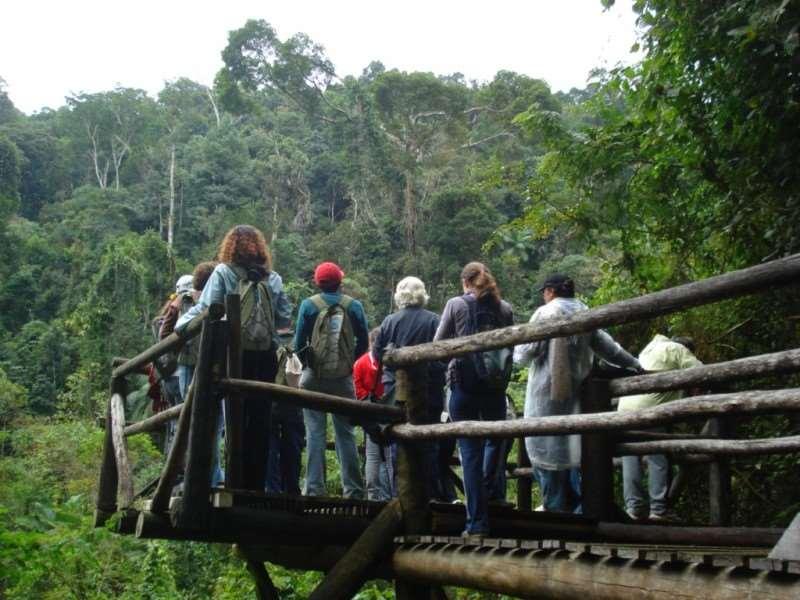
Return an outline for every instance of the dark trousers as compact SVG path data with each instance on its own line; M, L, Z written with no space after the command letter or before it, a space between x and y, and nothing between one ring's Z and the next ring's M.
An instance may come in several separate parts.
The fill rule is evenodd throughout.
M269 436L271 417L271 403L255 394L251 396L245 393L242 397L243 429L243 485L245 489L263 491L265 487L266 466L269 447ZM278 365L277 357L275 351L243 351L242 378L265 382L274 382Z
M305 432L302 410L287 403L275 403L273 407L268 454L266 482L267 492L300 495L299 483L301 467L301 458Z
M501 463L503 448L502 440L478 438L459 438L457 442L461 458L466 499L466 532L471 533L487 534L489 530L488 513L488 501L490 494L496 494L498 482L497 471ZM466 390L456 384L451 387L449 410L452 421L479 420L490 421L506 419L505 391L488 389L480 385Z

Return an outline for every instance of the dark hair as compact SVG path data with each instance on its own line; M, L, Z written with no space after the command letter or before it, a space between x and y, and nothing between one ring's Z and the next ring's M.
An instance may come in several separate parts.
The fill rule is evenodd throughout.
M671 338L672 342L680 344L687 348L690 352L694 353L695 349L695 344L694 339L688 336L676 336Z
M483 263L477 262L470 262L462 268L461 279L471 291L473 291L478 299L488 299L495 304L499 304L501 299L500 291L494 278L490 271Z
M272 270L272 259L264 237L261 231L249 225L238 225L227 232L220 245L217 257L218 262L240 265L244 267L261 266L268 270Z
M215 268L219 263L215 261L205 261L207 262L202 262L196 265L192 274L193 278L192 280L193 290L202 291Z
M380 327L375 327L369 332L368 337L369 343L372 347L374 345L380 332Z
M573 279L569 279L565 281L553 286L548 286L546 287L552 289L555 295L559 297L572 298L575 296L575 285Z

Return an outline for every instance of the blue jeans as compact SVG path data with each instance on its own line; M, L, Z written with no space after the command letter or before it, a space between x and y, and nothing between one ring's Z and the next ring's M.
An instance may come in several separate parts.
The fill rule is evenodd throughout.
M566 512L580 514L582 510L581 489L581 476L580 469L576 468L557 470L548 470L538 467L534 467L534 476L540 487L542 495L544 510L555 512Z
M623 487L626 511L637 516L646 516L647 501L642 480L643 476L642 458L647 462L648 472L649 509L651 514L662 515L667 511L667 503L669 464L667 457L663 455L648 455L643 457L637 456L622 456Z
M307 464L304 494L311 496L324 496L328 495L325 483L325 460L327 425L327 413L304 408L303 415L306 429L307 449ZM348 418L333 414L332 418L334 427L336 456L339 464L344 498L364 499L364 486L356 444L355 427ZM352 376L333 379L317 379L310 369L304 369L300 382L300 388L331 394L351 399L355 398Z
M183 402L186 398L188 388L192 381L195 367L195 365L187 365L179 364L177 367L176 373L178 380L180 395Z
M301 465L301 456L304 443L304 425L302 411L286 403L273 404L270 433L269 452L267 464L266 485L266 491L273 493L300 494L299 484Z
M396 495L394 487L395 470L394 466L396 453L392 451L393 443L382 446L374 442L366 435L366 456L365 467L367 499L377 501L387 501Z
M489 534L488 509L488 501L490 490L495 494L498 479L496 475L501 459L503 448L502 440L478 438L459 438L457 441L461 458L466 499L466 532L473 534ZM505 390L495 390L479 387L464 389L457 385L452 385L449 403L449 413L452 421L477 420L494 421L505 420L506 414Z

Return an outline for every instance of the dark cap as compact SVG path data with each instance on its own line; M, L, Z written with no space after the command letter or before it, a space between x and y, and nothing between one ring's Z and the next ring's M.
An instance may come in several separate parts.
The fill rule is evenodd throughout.
M560 273L552 273L547 276L545 280L538 290L540 292L547 288L559 289L565 286L574 288L574 282L570 276Z

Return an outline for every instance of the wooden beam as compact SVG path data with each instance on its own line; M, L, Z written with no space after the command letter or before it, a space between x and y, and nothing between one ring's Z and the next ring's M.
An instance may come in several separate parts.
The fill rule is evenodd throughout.
M614 495L613 441L607 433L584 433L581 437L581 492L583 515L600 520L610 520L615 512ZM580 399L581 413L586 414L607 412L611 410L611 396L607 380L590 379L586 383Z
M517 439L517 463L518 467L514 470L527 469L531 472L527 477L522 477L517 480L517 508L522 511L530 511L532 508L532 467L525 444L525 438L521 437Z
M263 564L263 561L260 561L251 554L247 546L240 545L236 545L235 550L241 557L245 561L247 569L253 578L256 586L256 592L257 600L280 600L280 596Z
M518 597L565 600L616 600L620 598L635 598L661 600L702 597L706 600L729 600L741 598L771 600L796 599L800 588L795 577L775 578L766 572L735 570L680 563L664 563L588 555L583 553L552 552L548 551L476 548L471 549L455 545L438 544L425 547L408 544L399 548L392 557L391 566L397 576L431 584L459 586Z
M345 600L353 597L364 583L371 572L391 555L394 537L401 533L403 522L399 500L395 499L388 503L359 538L337 562L311 594L310 600Z
M707 389L717 384L770 376L800 372L800 348L786 351L749 357L726 362L706 365L679 370L668 371L615 379L610 382L611 394L616 397L621 396L692 388L697 387Z
M718 526L731 525L731 511L732 491L730 467L729 463L722 455L716 454L717 460L709 464L709 508L710 524ZM729 418L715 418L709 420L709 432L720 437L731 437L734 430ZM714 440L725 443L727 440Z
M113 370L112 377L118 378L140 370L144 366L160 356L170 351L178 349L184 345L187 341L200 334L203 319L207 314L211 314L213 318L220 318L224 313L224 307L215 304L215 307L203 312L185 327L181 334L174 333L155 344L133 358Z
M95 513L94 518L94 527L101 527L117 511L117 499L118 475L112 431L111 405L113 395L124 389L124 380L112 378L110 383L109 398L106 411L105 426L105 433L102 453Z
M133 423L124 427L124 436L128 436L155 431L161 428L167 423L178 418L183 408L183 404L179 404L171 407L143 420Z
M110 406L111 410L111 431L118 476L118 504L124 508L129 507L133 500L134 490L132 471L128 455L127 443L124 435L125 413L125 383L123 379L116 385L116 391L112 394Z
M349 399L324 393L284 386L272 383L230 378L220 381L220 386L225 390L231 391L246 392L250 395L257 393L265 393L265 401L287 402L299 407L324 411L346 416L353 416L380 421L398 421L403 419L404 414L403 410L397 407Z
M212 381L212 373L215 346L224 341L224 323L220 321L212 321L209 317L203 324L194 382L195 388L189 427L182 501L172 515L173 524L182 528L204 529L210 505L210 484L213 455L212 447L216 440L216 429L219 412L219 400Z
M621 456L630 455L667 454L671 456L678 455L704 454L710 457L729 457L795 453L800 452L800 435L767 439L706 439L670 440L622 443L615 446L615 455Z
M225 469L226 487L237 489L243 487L244 444L243 437L244 420L242 398L235 390L228 390L225 399L225 428L226 462ZM225 299L226 307L226 318L229 324L228 331L227 376L233 379L239 379L242 375L242 359L243 353L241 339L241 306L239 294L228 294Z
M671 402L647 409L621 412L616 411L584 415L549 416L534 419L528 418L511 421L464 421L453 423L423 425L399 424L391 426L388 431L389 436L402 440L441 439L451 437L486 437L509 438L524 436L548 435L625 430L635 428L648 428L691 419L727 415L744 415L771 414L800 410L800 388L782 390L741 392L728 394L697 396Z
M800 253L788 257L676 287L618 302L575 314L571 317L513 326L453 339L406 347L386 352L383 359L384 364L396 367L434 360L442 360L472 352L516 345L546 339L584 333L610 326L644 320L697 306L795 283L800 280Z

